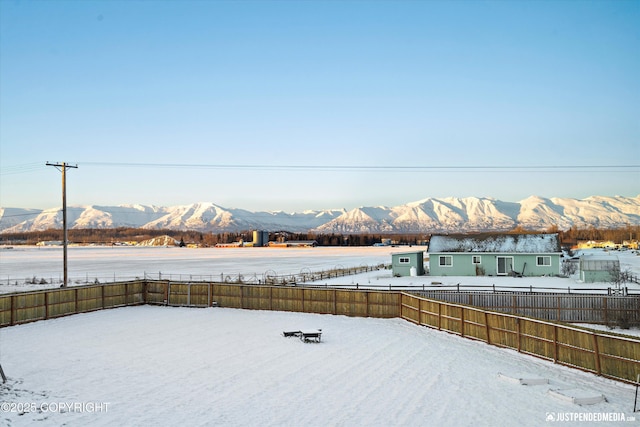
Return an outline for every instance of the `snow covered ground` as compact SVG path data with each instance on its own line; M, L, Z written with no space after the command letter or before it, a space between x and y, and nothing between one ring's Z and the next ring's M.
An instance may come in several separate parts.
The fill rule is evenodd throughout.
M0 329L0 362L10 380L0 387L0 424L10 426L130 426L137 425L172 426L178 425L267 426L489 426L501 425L538 426L554 420L566 425L585 425L585 420L614 419L596 425L619 425L633 419L634 387L442 332L418 326L399 319L352 318L341 316L212 308L205 309L145 306L100 311ZM606 402L581 406L551 396L549 389L573 390L573 394L606 397ZM297 338L283 338L282 331L320 328L323 332L321 343L303 343ZM499 378L499 372L513 378L545 378L550 382L539 385L521 385Z
M400 319L347 318L343 316L240 310L221 308L203 309L143 306L101 311L0 329L0 363L10 380L0 387L0 424L9 426L166 425L390 426L482 426L505 425L538 426L550 420L563 421L563 425L581 425L586 420L615 419L599 425L618 425L633 418L634 387L505 350L415 325ZM166 275L218 275L221 271L260 275L269 269L281 274L390 263L391 252L401 252L404 248L259 248L194 249L178 248L69 248L70 275L133 277L153 271ZM56 277L60 274L61 248L22 248L0 250L1 278ZM333 284L376 282L399 284L430 282L477 284L479 279L501 280L500 285L530 283L548 287L578 286L574 278L486 278L420 277L392 278L389 270L379 270L368 274L332 279ZM607 402L580 406L551 396L549 389L572 390L579 395L605 396ZM306 344L295 338L283 338L283 330L323 329L321 344ZM618 253L623 267L640 273L640 258L631 252ZM546 378L547 384L523 386L499 378L498 373L514 378ZM3 286L4 292L51 286L47 285Z
M197 249L173 247L77 247L68 248L68 276L73 283L84 284L98 279L102 283L117 280L131 280L137 277L158 278L177 280L219 280L223 276L235 276L242 274L247 277L254 275L261 279L267 271L280 275L298 274L302 271L318 271L370 265L387 264L391 263L391 253L399 248L383 247L361 247L355 248L333 247L299 248L201 248ZM29 289L41 289L58 286L62 282L63 252L61 247L26 247L16 246L12 249L0 249L0 292L12 292ZM28 283L34 278L37 284ZM48 283L38 284L43 279Z

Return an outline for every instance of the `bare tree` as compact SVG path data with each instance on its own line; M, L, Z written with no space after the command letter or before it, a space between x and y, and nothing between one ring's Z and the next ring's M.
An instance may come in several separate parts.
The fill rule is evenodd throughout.
M563 260L562 265L562 275L569 277L570 276L576 273L577 269L577 263L574 262L570 260Z
M624 284L631 281L632 274L630 269L621 270L619 263L615 263L609 270L610 278L610 282L613 286L613 291L615 295L626 295L626 288L623 287ZM638 324L638 317L639 313L635 309L629 310L624 309L618 313L613 320L613 325L623 329L627 329Z
M614 265L610 267L608 271L610 276L609 284L610 283L612 284L614 289L621 293L624 284L630 282L632 277L632 271L628 268L622 270L619 263L615 263Z

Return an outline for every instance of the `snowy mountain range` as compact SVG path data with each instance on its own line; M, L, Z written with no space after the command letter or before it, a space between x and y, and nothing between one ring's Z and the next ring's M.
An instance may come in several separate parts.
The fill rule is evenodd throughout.
M362 207L347 211L343 209L286 213L281 211L261 212L224 208L212 203L200 203L168 207L137 205L99 206L68 206L68 228L105 228L128 227L156 229L186 229L207 232L242 231L256 229L271 231L284 230L295 232L342 233L421 233L505 231L519 226L531 230L545 230L552 226L567 229L573 226L584 227L612 228L640 224L640 195L635 197L615 197L594 196L583 199L529 197L519 202L507 202L489 198L429 198L394 207ZM0 233L35 231L62 227L62 213L60 208L42 210L13 208L0 208Z

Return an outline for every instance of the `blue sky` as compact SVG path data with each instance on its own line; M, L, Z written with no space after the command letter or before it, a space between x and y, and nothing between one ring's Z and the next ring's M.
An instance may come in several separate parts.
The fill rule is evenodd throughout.
M394 206L430 197L491 197L514 202L530 196L583 198L592 195L638 196L640 187L640 1L205 1L0 1L0 207L48 208L61 205L60 172L44 164L48 161L78 164L67 175L67 203L109 205L136 203L168 206L204 201L235 208L294 211L380 205Z

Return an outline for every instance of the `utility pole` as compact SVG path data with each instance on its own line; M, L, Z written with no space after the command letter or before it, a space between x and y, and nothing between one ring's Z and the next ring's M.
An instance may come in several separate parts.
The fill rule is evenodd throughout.
M68 282L67 261L67 248L68 244L67 221L66 192L66 168L77 168L77 165L73 166L69 165L64 162L60 163L51 163L47 162L46 165L49 166L54 166L62 172L62 187L63 231L63 283L62 287L66 287Z

